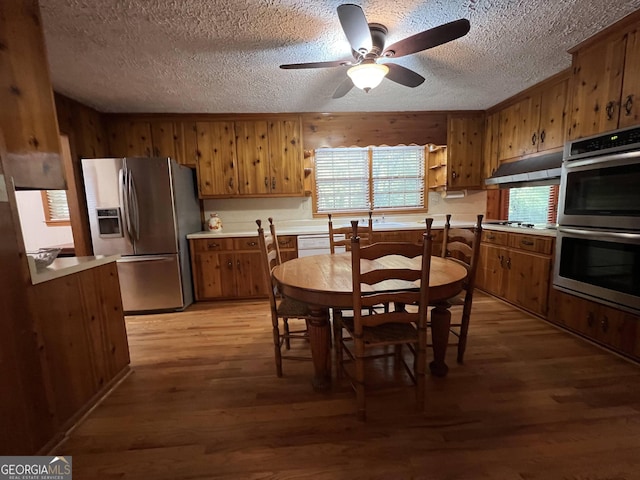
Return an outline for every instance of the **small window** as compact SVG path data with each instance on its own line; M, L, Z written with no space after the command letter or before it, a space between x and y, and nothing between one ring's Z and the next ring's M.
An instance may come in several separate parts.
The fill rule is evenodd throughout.
M513 221L520 221L526 223L542 224L543 223L556 223L557 219L558 197L558 185L542 186L514 188L510 189L506 197L508 216L508 220Z
M66 190L47 190L42 192L42 198L45 221L48 226L66 226L70 225L70 221L69 210L67 201Z
M315 151L315 213L342 212L357 212L371 210L395 211L425 209L425 148L421 146L396 146L398 147L338 148L322 148Z

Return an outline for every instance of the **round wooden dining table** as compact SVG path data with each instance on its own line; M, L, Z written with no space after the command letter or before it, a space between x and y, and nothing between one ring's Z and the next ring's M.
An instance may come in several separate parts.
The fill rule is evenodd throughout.
M312 317L308 322L308 330L314 369L312 384L316 390L327 390L331 384L331 332L329 316L329 308L351 309L353 304L351 254L348 252L340 254L323 254L289 260L275 267L272 274L277 283L282 294L308 304L310 308ZM467 271L462 265L451 260L434 256L431 260L431 266L429 287L429 303L434 306L431 313L432 346L434 358L430 365L431 373L437 376L444 376L448 373L445 357L448 342L451 317L447 300L456 295L462 290ZM421 262L421 258L409 259L395 256L375 261L379 264L374 266L371 261L362 260L361 271L380 267L397 268L402 266L404 262Z

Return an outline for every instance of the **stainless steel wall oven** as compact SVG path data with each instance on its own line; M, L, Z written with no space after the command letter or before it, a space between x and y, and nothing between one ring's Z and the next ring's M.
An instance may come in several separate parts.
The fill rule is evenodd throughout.
M554 271L554 287L572 293L634 312L640 312L640 127L633 127L574 141L567 144L565 148L561 179L556 256Z

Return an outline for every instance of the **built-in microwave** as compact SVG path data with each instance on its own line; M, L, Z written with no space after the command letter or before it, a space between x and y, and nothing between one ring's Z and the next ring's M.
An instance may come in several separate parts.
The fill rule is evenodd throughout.
M558 225L575 226L593 228L608 228L616 230L640 230L640 127L634 127L571 142L566 144L561 176L560 197L558 213Z

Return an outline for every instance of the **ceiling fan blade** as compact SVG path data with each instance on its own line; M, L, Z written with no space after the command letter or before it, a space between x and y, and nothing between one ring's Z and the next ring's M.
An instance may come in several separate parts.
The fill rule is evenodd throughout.
M466 19L459 19L422 32L406 38L395 43L384 50L383 56L395 58L419 52L443 44L461 37L467 34L470 29L470 22Z
M346 79L341 82L335 91L332 97L334 99L340 98L344 96L352 89L354 85L352 81L348 76Z
M340 61L316 62L303 63L289 64L280 65L280 69L297 69L320 68L326 68L344 66L349 66L354 64L350 61L346 60Z
M372 50L372 41L369 26L363 11L358 5L350 4L344 4L337 7L338 16L343 30L353 50L363 55Z
M421 75L407 68L400 65L389 63L384 64L389 68L389 71L385 78L405 86L414 88L422 84L426 80Z

